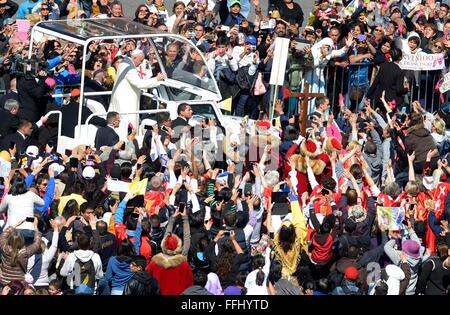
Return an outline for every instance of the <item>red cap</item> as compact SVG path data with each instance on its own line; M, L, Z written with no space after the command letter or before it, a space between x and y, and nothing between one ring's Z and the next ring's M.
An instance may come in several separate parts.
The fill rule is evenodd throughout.
M178 247L178 240L176 236L174 235L170 235L166 238L165 245L166 249L173 251Z
M305 143L305 146L308 152L313 153L317 150L317 146L315 142L311 140L307 140Z
M262 129L270 129L271 125L270 122L266 121L259 121L257 124L258 127Z
M336 138L332 138L331 143L334 148L338 150L341 150L342 148L341 144Z
M351 266L345 270L345 277L346 279L351 281L355 281L357 280L359 276L359 272L355 267Z
M71 91L71 97L76 97L80 95L80 91L79 89L75 89Z

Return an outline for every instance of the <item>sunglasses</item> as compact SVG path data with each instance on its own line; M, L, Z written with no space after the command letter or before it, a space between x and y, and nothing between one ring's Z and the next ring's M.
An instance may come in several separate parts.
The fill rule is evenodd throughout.
M434 47L439 49L442 50L444 49L442 46L438 45L434 45Z
M141 9L141 10L138 11L141 12L149 13L149 11L145 9Z
M381 29L375 29L375 31L379 32L383 32L382 31Z

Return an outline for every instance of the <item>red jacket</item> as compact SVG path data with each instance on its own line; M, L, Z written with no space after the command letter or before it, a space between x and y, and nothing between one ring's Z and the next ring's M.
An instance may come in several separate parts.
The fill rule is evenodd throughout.
M330 261L333 255L333 239L330 233L328 236L324 244L319 244L316 240L315 233L312 237L312 241L313 249L311 255L311 259L315 262L320 264L329 262Z
M172 256L161 253L154 256L151 262L146 269L159 283L161 295L179 295L187 288L193 285L193 274L185 256L179 254Z

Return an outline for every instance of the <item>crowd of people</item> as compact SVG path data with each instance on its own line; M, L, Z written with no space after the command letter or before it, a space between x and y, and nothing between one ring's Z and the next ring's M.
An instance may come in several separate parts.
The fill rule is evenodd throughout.
M446 1L401 1L360 1L349 11L349 1L320 0L309 13L291 0L269 0L269 12L262 12L259 0L209 0L178 1L169 9L162 0L148 1L138 6L133 21L190 38L204 56L209 70L196 50L187 51L183 43L150 43L150 40L115 40L93 41L85 61L80 46L45 36L25 40L15 21L28 20L30 27L42 20L124 17L122 2L105 0L29 0L19 5L12 0L0 0L0 27L1 83L6 93L0 99L0 255L0 285L3 295L420 295L450 295L450 187L449 140L450 116L435 88L413 89L424 79L419 71L404 71L398 65L404 54L443 54L446 64L450 27ZM134 99L140 108L153 106L139 97L140 90L153 87L185 70L203 78L211 70L224 98L233 97L232 114L243 117L238 131L221 125L211 117L197 117L188 103L179 104L175 120L166 111L142 120L148 126L141 145L137 138L138 116L123 139L117 132L124 119L119 112ZM98 127L94 145L82 144L58 154L58 127L64 136L74 138L80 105L83 123L93 112L80 102L81 63L86 63L84 92L108 92L127 82L129 94L87 96L105 107L106 118L94 117L90 122ZM269 81L276 37L291 38L285 85L275 92L274 118L271 122ZM303 83L310 83L312 90L324 94L311 100L307 121L303 121L288 97L289 91L302 91ZM37 65L23 72L23 62L31 44ZM45 116L51 110L62 111L62 126L54 116ZM429 72L437 82L446 70ZM335 79L333 85L324 76L324 67ZM437 112L429 111L434 100L439 104ZM164 66L161 70L155 46ZM344 87L337 92L331 85ZM256 18L248 19L254 9Z

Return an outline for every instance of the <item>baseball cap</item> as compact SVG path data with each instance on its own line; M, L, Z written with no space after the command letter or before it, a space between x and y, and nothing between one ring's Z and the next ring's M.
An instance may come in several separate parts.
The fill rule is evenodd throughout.
M232 0L230 4L230 8L234 6L234 5L238 5L241 6L241 1L239 0Z
M28 146L25 153L27 153L25 154L34 158L36 158L39 154L39 150L37 146L31 145L33 146Z
M12 18L8 18L4 20L3 23L3 27L5 27L7 25L11 25L17 22L16 21L16 20Z
M247 44L256 45L257 43L256 37L252 35L250 35L245 38L245 43Z
M87 166L83 169L82 176L83 178L87 179L91 179L95 177L95 171L93 167L91 166Z
M80 89L75 88L77 89L72 90L70 95L72 96L70 97L76 97L80 95Z
M355 281L357 280L359 276L359 272L355 267L351 266L345 270L345 277L346 279L351 281Z
M52 163L49 167L49 169L53 170L54 174L55 178L56 177L63 172L65 168L61 165L57 163Z

